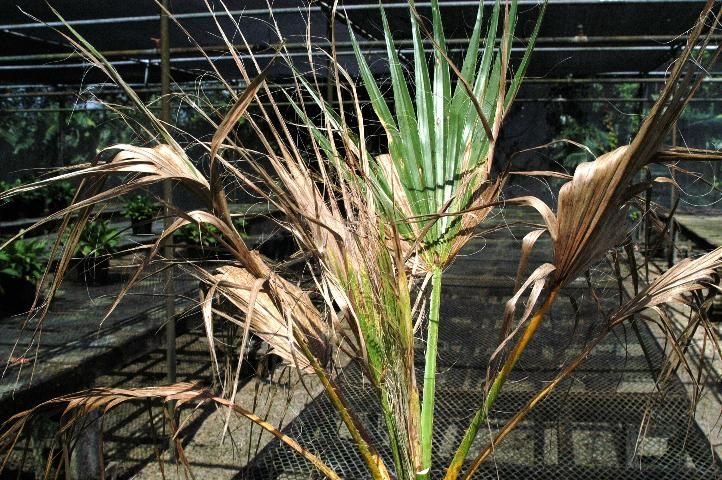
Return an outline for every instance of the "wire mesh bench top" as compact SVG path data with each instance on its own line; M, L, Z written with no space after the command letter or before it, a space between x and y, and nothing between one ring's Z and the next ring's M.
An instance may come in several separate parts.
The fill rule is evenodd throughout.
M676 376L661 388L655 381L666 357L648 327L639 321L634 329L622 324L594 349L577 371L559 385L498 447L474 478L530 479L720 479L719 459L714 456L707 439L690 416L691 405L681 381ZM434 437L435 467L433 478L440 478L482 397L488 361L497 344L504 303L512 293L516 261L501 261L507 287L497 280L485 288L477 277L466 283L457 281L444 289L440 330ZM549 382L565 363L598 333L602 319L597 303L587 288L570 288L565 294L573 300L559 299L519 362L491 412L487 428L481 431L471 451L476 453L486 446L493 435L533 394ZM341 421L323 393L283 430L317 455L346 479L368 478L365 467ZM322 478L310 464L276 441L265 447L238 477L246 479L291 479ZM346 397L378 445L386 445L384 424L373 389L353 362L339 373L339 381ZM488 261L511 246L494 236L484 241ZM473 254L450 268L459 278L474 260ZM419 342L416 354L418 376L422 369L424 342ZM607 291L603 301L614 303L616 293ZM393 465L390 450L380 448L389 465ZM531 263L543 261L543 255L537 255Z

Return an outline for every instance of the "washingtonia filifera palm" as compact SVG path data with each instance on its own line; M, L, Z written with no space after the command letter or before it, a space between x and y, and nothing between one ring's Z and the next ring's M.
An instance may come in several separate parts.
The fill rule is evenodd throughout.
M442 269L451 262L496 199L504 178L491 178L496 138L525 71L529 49L508 86L511 43L515 25L516 2L496 2L482 42L482 5L460 70L449 60L437 1L432 2L432 32L428 34L412 3L410 8L414 50L414 96L403 74L387 20L382 10L391 74L393 109L386 103L351 32L366 91L388 137L388 153L375 157L367 151L361 103L349 74L334 61L338 111L323 101L315 76L294 75L295 88L281 95L291 102L308 133L308 145L299 145L299 136L280 107L238 24L233 36L245 42L256 79L219 25L219 31L248 88L240 95L225 83L235 104L218 123L199 109L216 131L210 144L200 143L208 153L211 175L207 180L190 162L186 153L97 51L74 32L66 38L125 90L167 145L145 148L122 145L114 147L112 158L61 176L85 179L75 203L61 213L72 239L87 218L92 205L168 178L182 183L198 196L202 209L190 211L175 208L178 217L151 248L130 284L138 280L144 267L157 256L159 243L184 223L215 225L221 243L233 256L233 262L211 271L188 266L209 287L201 304L210 345L213 341L213 313L218 313L244 329L240 358L250 331L263 338L286 363L317 376L357 446L372 479L428 478L430 470L436 348ZM659 152L662 138L697 85L696 70L684 78L682 68L690 58L691 46L678 64L668 87L632 145L579 168L574 178L563 188L556 214L537 198L515 200L537 206L543 212L555 251L555 260L530 275L510 302L506 316L513 317L513 305L531 285L527 329L501 365L446 475L456 479L477 431L512 368L560 289L616 244L626 201L638 190L630 184L638 168L651 161L671 161L682 155L677 151ZM283 225L294 237L311 268L313 294L281 276L265 258L250 250L236 231L223 192L221 170L284 213ZM58 400L68 411L106 408L132 398L161 397L172 401L212 401L248 417L306 458L329 478L340 478L323 460L235 403L237 376L220 397L187 385L131 391L97 391ZM362 365L378 394L396 469L392 474L336 384L332 373L333 353L340 349ZM719 249L698 261L684 263L632 298L611 317L610 325L684 292L711 285L722 254ZM424 301L419 272L432 280L423 399L420 403L414 373L414 321ZM263 147L263 152L253 151L228 137L241 117L245 118ZM350 95L359 128L349 128L342 96ZM529 315L544 283L551 279L550 293L534 316ZM323 125L313 123L303 100L310 96L314 108L321 107ZM0 441L21 430L28 415L17 416ZM104 187L102 180L115 174L128 175L119 186ZM65 249L53 288L57 287L70 255ZM423 44L433 45L433 68L429 71ZM278 56L293 68L293 60L282 44ZM482 451L466 475L471 475L488 450ZM221 311L221 297L232 314ZM256 108L254 116L246 113L250 103ZM691 38L699 37L702 21ZM499 26L503 32L495 48Z
M473 31L460 70L450 59L437 0L431 1L432 33L428 32L411 0L410 17L414 49L413 77L416 94L412 97L385 13L381 7L393 98L393 109L389 107L362 53L353 31L350 32L363 83L369 93L371 104L387 135L389 153L380 157L374 176L376 198L384 214L398 225L405 240L410 243L410 254L420 258L431 279L431 295L428 320L421 421L421 478L427 477L431 466L437 347L442 272L473 234L475 228L490 211L489 205L496 200L504 177L491 178L496 141L505 116L520 86L538 31L543 14L542 10L521 63L509 83L510 59L516 22L517 1L495 2L483 41L482 36L484 5L480 3ZM433 45L433 64L430 75L424 44L427 39ZM497 38L500 20L503 24L501 36ZM458 82L452 88L452 75Z
M472 236L475 228L486 216L497 197L504 178L491 178L495 146L502 122L520 86L541 21L542 11L521 64L509 82L511 46L515 28L517 2L495 2L489 21L484 23L482 1L479 6L473 31L460 69L452 62L447 51L438 1L431 1L432 32L428 32L414 5L410 1L410 18L414 49L413 78L416 88L414 97L404 74L384 10L380 8L387 47L387 60L390 68L393 108L388 106L351 29L350 34L363 82L376 116L386 132L389 153L374 158L366 151L363 130L351 133L342 110L338 112L324 102L314 85L300 77L303 89L322 110L326 129L315 125L299 103L288 97L308 127L318 147L339 171L339 178L362 176L351 181L342 192L361 190L368 193L356 195L364 204L360 209L370 209L393 226L393 234L400 236L400 247L415 274L424 273L431 279L426 356L420 426L420 455L416 466L421 479L428 476L431 465L437 346L442 270ZM347 158L338 160L339 150L327 128L343 138ZM433 47L433 76L429 71L424 44L429 41ZM361 329L367 343L375 343L376 332ZM413 343L413 332L407 330L403 344ZM336 80L347 73L336 62ZM391 349L397 338L391 337L383 348ZM482 39L484 24L488 30ZM359 109L359 125L363 122ZM458 79L452 88L452 78Z
M330 306L340 307L361 335L357 346L380 396L399 478L427 477L430 466L436 349L442 268L450 262L489 210L481 207L496 199L502 180L490 178L496 136L523 76L530 49L508 88L510 50L516 19L516 3L495 3L483 42L483 1L479 8L469 47L459 71L447 54L438 1L432 3L433 75L429 74L424 46L426 29L411 3L416 93L412 101L383 9L382 14L392 76L395 116L391 114L352 35L354 47L372 103L388 134L390 154L372 158L366 153L363 134L350 134L343 118L324 108L326 119L339 133L347 154L355 156L363 176L349 175L349 159L338 159L337 134L327 134L309 124L323 184L331 194L320 190L261 75L251 81L234 47L220 31L249 87L218 127L208 148L211 174L208 181L190 164L184 152L103 57L76 32L64 36L125 90L170 146L150 149L122 146L110 162L69 174L73 177L101 180L115 173L131 173L133 180L104 191L101 182L91 182L91 188L83 187L78 201L62 215L80 211L83 216L71 230L80 229L94 203L167 178L175 178L196 190L206 209L184 213L162 234L161 241L187 222L212 224L221 232L223 244L231 250L241 267L224 267L215 275L197 274L211 286L203 305L209 339L213 337L210 317L213 294L221 295L247 315L245 330L257 331L288 362L326 378L323 371L335 322L321 315L301 291L272 272L262 259L248 250L234 228L219 180L219 169L224 168L287 215L287 227L305 251L322 265L321 289ZM412 281L405 271L409 263L432 277L429 335L423 409L419 407L413 363ZM229 143L227 136L260 90L272 106L257 105L268 132L251 118L247 119L267 150L263 154L270 167L262 165L255 153ZM389 476L351 414L342 415L375 478ZM225 149L235 149L271 191L264 193L256 182L221 156ZM338 390L328 381L327 391L341 413L347 410ZM318 96L308 81L298 76L298 90ZM160 241L150 250L143 267L157 254ZM61 264L66 265L70 249L66 247ZM139 268L124 292L140 277ZM452 69L459 81L452 89ZM495 48L500 22L503 33ZM184 164L187 171L172 173ZM293 104L303 116L303 105ZM54 290L62 275L55 277Z

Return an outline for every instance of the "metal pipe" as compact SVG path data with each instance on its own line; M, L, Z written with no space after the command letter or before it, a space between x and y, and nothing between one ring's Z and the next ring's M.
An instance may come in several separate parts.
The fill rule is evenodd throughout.
M580 40L578 36L540 37L536 39L536 44L571 44L577 46L581 46L612 43L629 43L633 44L648 43L656 44L650 46L669 47L671 42L676 41L681 42L686 40L688 36L650 35L620 35L616 36L590 36ZM82 58L82 54L75 52L60 52L37 54L0 56L0 62L29 61L42 61L63 60L73 58ZM157 55L157 49L132 49L110 50L99 52L105 57L127 56L153 56ZM198 47L174 47L170 49L171 54L178 54L193 53L198 51ZM203 51L208 52L228 52L228 46L219 44L204 46ZM250 46L252 51L263 50L275 51L279 44L255 44ZM468 38L451 38L446 40L446 45L459 45L466 46L469 42ZM289 42L283 44L288 50L303 49L307 48L306 42ZM384 40L364 40L363 47L385 47L386 43ZM412 46L412 39L399 39L394 42L399 46ZM353 44L349 41L336 41L336 47L351 48ZM525 38L513 38L514 43L526 45L529 40ZM241 44L233 45L237 51L246 51L247 47ZM712 35L711 41L722 41L722 35ZM429 40L424 40L425 45L431 50L433 43ZM496 40L497 45L500 40ZM329 43L324 41L324 45Z
M652 71L641 73L637 71L614 71L598 73L596 77L578 78L571 77L567 78L526 78L523 83L620 83L629 82L633 83L644 82L651 83L664 82L669 74L669 71ZM55 83L51 84L10 84L0 85L0 90L12 90L34 88L66 88L89 89L88 84L70 84ZM153 83L138 83L128 82L128 85L134 88L139 92L147 88L151 88L153 92L158 91L159 84ZM90 84L90 88L115 87L111 82L100 82L94 84ZM722 82L722 76L708 77L703 81L716 82ZM183 86L197 86L197 82L184 82L176 85ZM230 80L230 84L244 84L241 82ZM209 80L208 84L215 85L220 83ZM68 94L76 94L77 90ZM205 88L219 88L211 86Z
M586 103L636 103L650 100L646 98L611 98L601 97L579 98L569 98L557 97L555 98L519 98L514 100L514 102L518 102L537 103L541 102L560 103L573 103L577 102ZM722 102L722 97L702 97L690 99L690 102Z
M58 28L68 25L73 27L87 25L103 25L125 23L140 23L157 21L157 15L139 15L137 16L113 17L90 19L69 20L64 23L60 21L38 22L34 22L18 24L8 24L0 25L0 30L14 30L48 28ZM182 20L204 18L223 17L227 16L225 13L221 14L205 11L207 12L198 12L180 13L174 14L174 18L178 20ZM304 9L297 7L287 7L283 8L273 8L274 15L287 14L296 14L309 11L317 13L321 12L320 7L308 7ZM268 15L268 8L262 9L230 10L229 13L234 16Z
M639 77L592 77L590 78L527 78L523 80L523 84L579 84L602 83L608 84L625 83L664 83L667 78ZM715 83L722 82L722 76L718 77L706 77L703 82Z
M675 219L671 218L669 221L670 225L670 236L667 255L667 260L668 268L671 268L677 260L676 251L676 245L677 227ZM670 209L674 208L679 200L679 193L676 187L676 177L675 170L672 168L670 172L673 183L670 189ZM678 144L678 122L676 119L672 127L672 137L671 139L672 147L676 147Z
M117 89L114 85L112 88L100 91L90 91L87 85L79 86L75 90L55 91L39 91L29 92L25 91L5 93L0 94L0 98L50 97L74 96L82 98L86 95L91 95L95 97L102 95L119 95L124 94L124 91ZM154 93L158 92L160 88L160 84L146 84L149 86L132 88L137 93ZM212 91L217 90L221 91L226 90L226 86L216 82L213 84L204 86L203 91ZM194 89L199 85L195 83L178 84L181 88L186 87ZM35 88L52 88L47 86L37 86L33 87L27 86L23 86L16 89ZM236 82L235 85L239 88L243 88L245 82ZM14 86L5 85L1 87L7 90L14 88ZM172 93L181 93L181 89L176 90L172 89ZM277 84L276 86L293 86L289 84Z
M663 83L666 78L634 77L592 77L588 78L528 78L524 80L524 84L551 84L588 84L601 83L606 84L629 83ZM0 98L56 97L71 96L82 97L83 93L80 88L87 90L88 86L78 86L76 90L54 91L45 91L0 93ZM3 85L0 89L50 88L48 86L38 85ZM227 89L224 85L215 83L203 85L202 90L207 91L222 91ZM148 86L133 89L138 93L158 92L159 86L154 84ZM93 96L106 95L116 95L124 93L114 88L106 91L92 92ZM722 83L722 76L719 77L707 77L703 81L707 83ZM197 88L197 83L188 84L178 84L181 88L187 86L193 88ZM294 86L290 84L274 84L279 87ZM242 88L244 84L240 83L237 88ZM319 84L324 85L323 80ZM171 90L177 93L178 90Z
M606 98L602 97L590 98L554 98L543 97L539 98L516 98L513 103L636 103L650 100L645 98ZM78 107L79 108L54 108L49 108L5 109L0 109L0 113L6 114L21 113L46 113L69 112L85 111L89 112L108 113L105 109ZM692 98L689 102L696 103L713 103L722 102L722 97L701 97L699 98ZM195 108L188 105L181 105L176 106L177 109ZM275 102L279 106L290 106L290 102ZM134 107L115 106L116 109L125 109L132 110ZM344 101L345 106L353 104L352 100ZM152 110L158 110L160 107L148 107ZM222 108L224 105L220 104L216 107Z
M133 16L87 19L69 20L66 23L71 26L108 24L150 22L158 20L156 15L139 15ZM63 27L64 23L59 21L53 21L45 23L35 22L17 24L8 24L0 25L0 30L18 29L34 29L51 27ZM626 0L557 0L550 2L554 5L562 5L581 6L595 4L631 3ZM291 7L273 8L273 15L302 13L322 13L321 7L302 7ZM210 18L216 16L223 17L227 15L208 11L173 14L175 18L181 20L187 19ZM479 6L479 0L455 0L457 1L441 2L441 8L475 7ZM259 9L229 10L231 16L267 15L270 11L266 8ZM362 11L378 9L378 3L366 3L368 4L350 5L342 7L346 11ZM404 2L384 3L384 9L395 9L408 8L408 3ZM519 0L518 5L538 5L538 0ZM431 2L416 2L416 8L431 8ZM632 3L654 3L659 0L636 0ZM698 3L699 0L677 0L677 3ZM483 0L485 5L492 5L494 0Z
M648 52L652 51L665 52L671 48L667 44L657 46L606 46L600 47L591 46L537 47L534 52L576 52L580 53L610 51L610 52L629 51ZM30 64L22 64L0 65L0 71L35 70L53 70L77 68L87 68L90 64L84 63ZM108 62L115 66L122 66L144 64L157 65L159 61L150 59L134 59L132 60L118 60ZM179 57L171 59L173 63L205 63L209 60L202 56L195 57ZM276 57L276 53L254 53L252 57L259 59ZM382 55L386 54L386 49L365 49L364 53ZM355 53L351 50L337 51L337 57L353 57ZM231 55L222 55L211 59L215 61L236 61ZM304 58L308 56L308 52L291 52L286 56ZM326 56L326 52L312 51L311 56ZM399 49L399 54L411 54L413 49ZM513 47L511 52L523 52L526 48L520 47ZM705 50L712 51L717 49L717 45L708 45ZM240 57L249 58L251 54L238 52ZM461 48L452 48L448 51L461 51Z
M166 358L167 380L171 385L177 381L176 368L176 327L175 292L174 278L172 237L168 236L163 242L163 255L170 264L164 271L166 326ZM170 101L170 47L168 10L169 6L169 0L162 0L160 18L161 87L161 108L160 119L165 125L169 125L171 120ZM164 201L166 205L165 212L165 229L172 224L172 212L168 206L172 204L173 198L172 184L171 180L165 180L162 185ZM175 405L171 402L168 407L171 419L175 422ZM175 459L174 442L171 438L169 448L171 458Z

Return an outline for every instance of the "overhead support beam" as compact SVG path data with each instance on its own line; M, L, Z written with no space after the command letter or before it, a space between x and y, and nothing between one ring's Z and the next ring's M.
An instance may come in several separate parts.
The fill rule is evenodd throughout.
M60 28L68 25L73 27L84 26L107 25L131 23L149 23L158 21L157 15L139 15L135 16L130 16L88 19L69 20L65 23L60 21L38 22L31 22L19 24L8 24L0 25L0 31L7 30L20 30L49 28ZM221 13L204 11L205 12L177 13L173 15L176 20L203 19L228 16L225 12ZM261 9L232 10L228 13L233 17L261 15L268 15L268 8ZM273 8L274 15L289 14L297 14L302 11L321 12L320 7L309 7L303 10L293 7L288 7L284 8Z
M581 55L594 52L609 52L634 51L642 53L655 52L665 52L670 50L671 46L608 46L602 47L596 46L570 46L566 47L536 47L537 54L547 51L552 53L565 52L575 53ZM82 69L87 68L91 65L87 63L45 63L41 64L20 64L0 65L0 71L54 70L71 69ZM160 62L150 59L112 60L110 63L116 67L142 64L157 66ZM208 61L206 57L200 56L176 57L171 60L173 64L184 64L197 63L204 64ZM229 55L220 55L211 59L215 62L235 62L234 58ZM256 60L275 58L276 53L259 53L252 55ZM307 58L310 53L302 51L289 52L288 57ZM352 50L337 51L337 56L353 58L354 54ZM379 49L368 49L363 53L380 55L385 54L385 50ZM520 53L526 50L522 47L513 47L511 51ZM315 51L310 54L314 56L324 57L326 53ZM400 49L399 52L403 54L412 54L412 49ZM706 50L711 51L717 50L717 45L707 45ZM241 58L250 58L249 54L238 53ZM462 50L458 49L448 49L451 51Z
M87 97L110 96L124 94L121 90L114 88L99 88L95 91L88 91L88 85L64 86L64 88L74 88L63 90L45 90L53 87L46 85L2 85L0 89L4 89L7 93L0 93L0 98L64 97L74 97L83 98ZM597 84L642 83L647 84L664 83L666 79L661 75L657 77L624 76L577 78L572 77L564 78L528 78L524 80L524 84L544 85L585 84ZM134 88L136 93L152 93L159 92L159 84L149 84L145 86ZM225 91L227 87L219 83L209 83L202 87L202 91ZM722 76L704 78L703 83L722 83ZM180 84L180 89L176 90L172 89L171 93L178 93L186 87L197 88L196 82L187 84ZM4 112L13 111L47 111L43 107L32 109L1 110ZM280 82L273 85L280 88L291 87L295 85ZM69 107L63 110L72 111L82 107ZM232 84L239 88L243 88L242 84ZM29 89L35 89L38 91L26 91ZM694 102L699 100L693 97ZM319 83L324 86L324 81ZM519 101L525 101L521 97ZM714 102L714 99L707 99Z
M600 103L621 104L645 102L651 101L651 98L616 98L596 97L592 98L582 97L571 97L567 98L563 97L531 97L527 98L519 98L515 99L514 103ZM23 113L44 113L73 112L82 111L104 113L106 110L90 107L50 107L48 108L41 107L37 108L20 108L0 109L0 113L4 114ZM722 102L722 97L698 97L690 99L690 103L718 103ZM193 109L198 108L193 106L180 104L174 108L180 109ZM274 104L280 107L287 106L291 106L291 102L275 102ZM131 110L135 107L125 107L116 105L114 108L120 110L127 109ZM147 107L152 111L160 111L160 107ZM344 101L344 105L354 105L353 101ZM215 105L221 109L224 105Z
M577 37L539 37L536 41L537 45L553 44L581 49L589 47L613 48L624 47L632 49L650 47L657 50L667 50L680 43L686 41L687 36L667 36L659 35L625 36L608 36L586 37L582 40ZM65 60L83 58L81 53L73 52L59 52L54 53L0 56L0 64L6 62L25 62ZM145 57L134 59L139 62L151 61L157 54L157 49L126 49L101 51L102 55L107 58L120 57ZM275 52L281 44L251 44L250 48L253 53L270 52ZM228 45L209 45L202 48L205 53L228 53ZM174 47L169 50L172 55L197 53L198 47ZM302 50L306 55L307 45L303 42L289 42L282 45L289 50ZM363 49L385 47L386 43L382 40L364 40ZM468 43L468 39L452 38L446 41L446 45L455 45L465 48ZM400 39L395 41L398 46L405 47L412 47L412 40ZM353 45L348 41L337 41L335 47L350 49ZM233 47L239 52L247 52L247 45L238 44ZM529 39L515 38L514 43L525 46ZM722 35L714 35L710 38L712 43L722 41ZM434 48L430 41L425 41L426 46L431 52Z
M530 73L541 76L581 72L590 75L613 70L629 72L634 75L654 69L664 69L687 38L683 28L698 17L700 0L549 0L550 10L541 32ZM284 42L294 63L305 65L307 47L296 25L307 20L313 25L314 38L322 38L321 27L327 20L332 0L312 0L309 7L304 1L291 0L278 7L268 7L262 2L237 2L232 11L206 9L203 2L184 2L178 7L185 9L169 18L184 24L198 40L224 73L231 71L233 60L214 33L217 24L232 31L235 22L241 22L239 27L250 33L251 51L262 65L275 55L278 45L263 42ZM77 29L106 56L125 78L139 83L142 77L158 83L160 65L156 50L148 39L159 36L154 23L157 19L155 6L137 2L105 8L99 6L82 10L73 0L59 0L59 7L70 26ZM89 66L68 47L48 43L58 36L50 29L64 30L64 25L47 10L31 1L28 5L32 14L46 22L11 14L0 20L0 35L8 44L4 52L0 53L0 79L11 82L31 79L30 83L75 82ZM343 19L363 32L362 49L372 56L385 56L386 45L378 21L378 0L361 0L349 5L340 5L336 14L336 27L341 34L336 45L343 64L350 65L354 60ZM175 80L189 81L210 69L205 58L180 30L170 23L171 42L178 41L170 51ZM477 11L479 0L444 0L440 5L448 20L450 35L449 48L456 53L466 48L465 28ZM412 52L409 27L405 11L409 8L406 0L384 1L402 57ZM542 0L520 0L519 23L527 36ZM514 56L520 57L529 39L521 37L513 39ZM271 13L276 19L283 39L279 40L268 26ZM415 2L424 17L430 17L430 0ZM313 55L324 55L328 42L313 40L320 48ZM108 28L125 32L116 39L107 39ZM270 76L286 74L277 64ZM716 35L710 44L722 44L722 36ZM315 56L313 61L320 65L328 59ZM496 0L482 0L490 9ZM237 51L246 52L245 45L235 45ZM37 42L12 37L8 35L24 36ZM83 77L93 82L97 75ZM434 47L427 42L427 53Z
M135 23L145 23L157 21L157 15L138 15L120 17L70 20L66 23L71 26ZM650 4L659 3L659 0L635 0L631 2L627 0L552 0L550 4L557 5L582 6L588 5L636 3L643 4ZM0 30L13 29L19 30L44 28L51 27L55 28L64 26L63 22L57 21L50 21L45 23L33 22L0 25ZM273 15L322 12L322 7L311 6L306 8L292 7L273 7ZM221 13L204 11L199 12L182 13L174 14L174 18L180 20L209 18L226 16L225 12ZM441 2L441 8L477 7L480 0L456 0ZM230 15L234 17L261 15L268 15L268 8L259 8L257 9L229 10ZM378 10L378 3L370 2L365 4L349 5L344 5L342 9L348 12L359 11ZM386 10L408 8L408 2L395 2L391 3L383 3ZM537 6L540 2L537 0L518 0L519 5ZM416 8L431 8L431 1L415 2ZM699 0L674 0L678 3L699 3ZM491 6L495 0L484 0L485 5Z

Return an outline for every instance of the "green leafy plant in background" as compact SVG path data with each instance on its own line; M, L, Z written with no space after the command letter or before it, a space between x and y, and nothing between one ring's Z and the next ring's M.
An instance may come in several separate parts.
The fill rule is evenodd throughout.
M85 224L78 241L76 249L77 254L81 257L97 257L106 256L115 253L119 244L119 231L111 226L110 221L97 219L89 221Z
M249 226L247 220L241 216L236 216L231 220L234 226L239 235L243 238L248 238L249 236L247 230Z
M93 219L84 223L78 237L74 250L75 254L71 264L75 268L77 280L88 285L96 285L109 283L110 277L110 259L118 250L120 232L111 226L109 220ZM63 235L63 240L66 245L66 252L70 252L72 247L70 241L72 235Z
M206 224L197 225L189 224L177 229L174 235L177 241L190 245L204 247L204 248L215 247L218 245L218 236L220 232L219 229L212 225Z
M0 191L5 192L22 185L22 180L18 178L12 181L8 181L0 180ZM18 197L12 197L13 200Z
M145 233L151 233L151 222L161 211L160 205L148 196L140 195L136 195L126 200L123 205L122 215L130 220L133 228L133 233L139 233L143 229L138 225L145 224Z
M46 195L34 189L30 189L19 195L13 197L0 204L0 211L3 215L3 220L12 220L24 218L37 218L46 213ZM30 183L30 181L21 179L17 179L13 181L0 181L0 191L8 191L15 188L19 188L26 184Z
M581 163L594 160L596 156L629 142L638 129L644 112L640 110L641 104L626 102L624 100L633 99L640 95L640 88L638 83L625 83L609 85L595 83L575 89L573 96L609 97L623 101L619 103L598 101L577 105L569 105L565 102L552 106L547 116L550 125L557 125L558 130L554 135L555 143L551 145L550 154L552 160L572 172ZM567 143L560 140L569 140L577 144ZM568 97L569 92L558 92ZM578 145L583 145L586 149L581 149Z
M6 199L0 203L0 213L2 213L2 220L4 221L13 220L19 217L18 209L17 206L21 203L20 196L17 196ZM0 180L0 192L7 192L22 185L22 183L18 178L14 181L6 181Z
M47 193L47 208L49 212L55 212L69 206L72 200L76 190L76 186L71 182L57 182L48 186Z
M47 242L43 240L33 239L19 239L0 251L0 312L7 314L13 314L27 311L32 305L35 298L36 286L45 270L48 259Z
M75 188L71 182L58 182L49 185L47 191L43 193L32 189L11 198L0 205L0 210L3 220L11 220L23 218L37 218L49 212L54 212L59 210L68 206L72 200ZM16 179L12 181L0 181L0 192L21 187L25 184L32 183L26 179Z
M158 213L160 208L159 204L148 197L139 195L130 198L123 204L122 215L131 220L138 221L151 219Z
M184 244L186 248L184 253L191 258L202 258L206 256L220 255L224 250L223 247L224 235L216 226L206 223L199 224L187 224L174 231L174 239L177 243ZM232 222L240 238L247 239L247 235L245 231L246 223L244 219L236 217Z
M383 94L352 31L352 43L373 111L371 117L385 130L387 151L371 153L365 131L364 109L354 82L338 62L331 62L337 105L324 101L313 71L306 77L295 72L292 89L276 91L265 81L270 67L260 68L249 49L250 62L259 73L253 78L224 31L220 31L247 87L240 94L228 85L233 104L221 120L207 115L216 132L206 145L209 175L204 177L179 142L122 79L107 60L70 26L63 37L120 86L160 143L151 148L122 144L108 149L93 167L78 168L71 175L83 179L76 203L60 229L69 233L65 251L58 251L59 273L48 286L52 295L62 280L63 266L79 241L92 206L171 178L194 194L200 207L186 210L176 205L177 218L166 228L113 304L114 309L157 256L161 242L181 229L210 230L233 259L214 269L193 269L207 285L200 303L216 375L222 376L214 351L214 309L220 300L240 316L245 331L264 339L284 362L304 373L315 374L358 450L372 479L427 479L437 467L432 443L437 347L442 273L498 201L506 176L493 169L497 139L529 60L531 45L513 75L510 62L518 2L495 2L490 19L484 20L481 2L468 50L460 67L452 63L446 48L438 1L431 1L431 29L410 2L414 57L411 80L405 77L385 14L381 8L391 79L390 103ZM470 478L499 442L578 365L613 327L689 293L695 294L716 283L716 269L722 266L722 248L676 265L645 286L638 285L599 326L602 331L498 431L492 444L474 453L471 449L512 370L563 289L627 240L629 209L638 193L651 186L635 181L640 171L653 163L668 163L680 160L720 161L720 152L664 148L665 138L716 57L702 59L697 46L705 45L715 30L705 31L706 20L717 14L709 0L659 98L629 143L601 154L595 161L578 164L574 176L565 176L556 207L530 195L505 202L534 207L544 220L525 238L513 297L508 301L500 331L488 333L499 338L498 352L490 363L487 385L478 392L478 404L445 472L445 479ZM248 418L305 458L329 479L342 478L323 459L237 403L238 374L225 376L221 395L186 383L151 389L99 390L60 398L15 416L0 437L12 442L37 410L62 406L82 413L136 398L158 397L174 402L212 402ZM313 277L308 291L247 246L229 208L223 181L226 174L283 213L283 225L299 245ZM374 442L346 398L334 373L339 350L357 362L373 387L384 421L393 465L387 465L380 450L388 445ZM553 259L526 276L526 263L536 240L544 233L552 239ZM426 324L426 350L421 397L416 383L414 349L416 327ZM257 137L261 152L236 142L232 134L241 117ZM294 129L276 96L291 104L307 136ZM103 187L98 180L118 174L131 175L128 181ZM47 184L42 182L0 194L0 200ZM280 41L278 57L293 69L293 60ZM526 304L520 319L515 313L516 303L526 294ZM432 68L428 68L424 42L432 44ZM249 335L244 333L238 359L242 359ZM246 115L250 104L258 108L256 115ZM308 34L309 57L314 47ZM311 108L322 113L312 119Z
M47 242L44 240L32 239L19 239L10 244L7 248L0 250L0 275L6 279L23 280L35 284L41 277L47 263Z
M59 166L76 164L85 162L96 154L97 146L119 141L124 142L130 141L135 135L131 127L132 123L124 121L123 117L108 109L98 108L85 108L88 103L82 101L70 106L54 97L31 96L23 97L21 88L17 97L8 96L0 99L0 108L7 110L0 118L0 153L10 158L21 158L25 160L21 163L15 164L21 175L27 174L20 170L35 167L46 168L50 165ZM13 175L13 169L8 169L2 175ZM76 107L71 111L64 111L70 107ZM118 103L123 101L122 97L116 99ZM98 107L102 106L99 102L95 102Z

